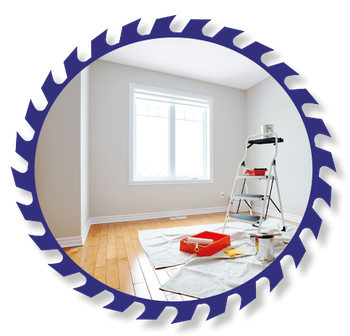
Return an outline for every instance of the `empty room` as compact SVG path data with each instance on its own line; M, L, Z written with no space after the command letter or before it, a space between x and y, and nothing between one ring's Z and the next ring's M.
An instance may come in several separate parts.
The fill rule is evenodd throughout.
M38 196L43 215L52 233L65 252L87 273L110 287L134 296L163 301L190 300L212 296L236 287L253 277L267 266L287 245L304 215L310 194L312 174L312 159L307 132L298 111L285 91L267 72L245 57L224 47L197 40L165 38L135 43L116 50L89 65L67 85L54 103L42 127L36 152L35 173ZM219 247L216 243L216 234L230 236L227 244ZM213 233L210 237L199 236L190 244L189 238L203 232ZM270 260L263 244L272 249L273 256ZM208 254L200 254L212 246L217 248ZM187 244L195 250L185 250L182 244ZM257 234L267 235L258 239Z

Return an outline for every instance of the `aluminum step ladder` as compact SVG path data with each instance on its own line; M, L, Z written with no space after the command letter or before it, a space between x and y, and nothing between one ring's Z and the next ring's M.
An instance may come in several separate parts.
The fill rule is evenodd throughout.
M235 180L233 185L227 210L222 234L225 232L227 221L232 220L241 220L249 223L258 228L258 232L260 234L262 222L266 220L270 203L273 204L281 215L283 227L283 231L285 231L285 225L281 199L276 167L276 159L278 152L278 143L283 142L283 139L278 137L275 132L271 131L271 132L249 136L246 141L246 145L245 154L238 167ZM248 149L254 145L264 145L267 144L273 144L275 147L275 152L271 160L270 166L265 175L245 175L246 165L245 165ZM265 181L266 185L264 194L252 194L248 192L248 180L260 180ZM253 215L252 210L251 201L262 201L261 211L259 216ZM276 186L279 202L279 207L276 205L271 196L274 184ZM250 214L239 213L240 206L242 201L243 201L248 205ZM236 214L230 215L230 211L234 200L239 200ZM235 193L238 181L243 179L243 185L240 193L236 194Z

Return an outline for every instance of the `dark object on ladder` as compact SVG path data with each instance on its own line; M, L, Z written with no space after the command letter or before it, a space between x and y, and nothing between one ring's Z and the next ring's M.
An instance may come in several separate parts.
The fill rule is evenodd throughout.
M276 140L275 137L271 137L269 138L258 139L250 140L249 139L248 144L247 148L249 148L255 144L275 144ZM285 141L281 138L278 138L277 140L278 144L279 142L283 142Z

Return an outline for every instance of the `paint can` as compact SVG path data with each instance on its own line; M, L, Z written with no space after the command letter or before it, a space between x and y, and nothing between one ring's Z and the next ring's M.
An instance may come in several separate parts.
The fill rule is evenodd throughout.
M262 135L264 133L274 132L274 125L270 124L265 124L267 125L261 125L261 131ZM271 135L269 136L265 135L261 137L263 138L267 138L271 137Z
M269 262L274 260L274 236L263 236L265 237L260 237L255 239L257 252L256 254L256 258L260 261L265 261Z

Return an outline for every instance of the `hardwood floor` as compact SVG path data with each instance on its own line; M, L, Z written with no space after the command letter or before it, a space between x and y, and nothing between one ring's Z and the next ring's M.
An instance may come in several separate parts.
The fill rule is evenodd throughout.
M163 291L159 289L160 285L167 281L181 266L170 267L161 269L155 269L141 246L138 237L138 231L152 229L218 223L223 223L225 218L225 212L209 214L188 216L184 219L171 220L166 218L92 225L90 229L84 245L77 247L63 248L69 257L88 273L92 276L110 287L134 296L156 300L169 301L179 301L192 300L195 298ZM287 222L297 225L297 223Z

